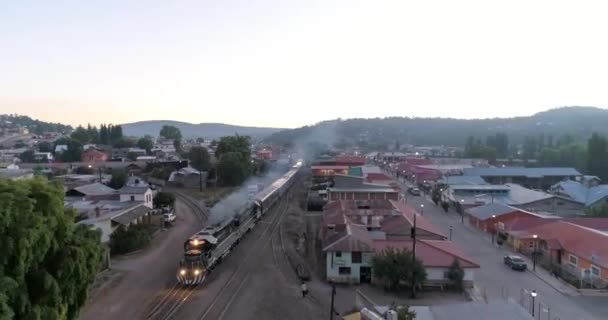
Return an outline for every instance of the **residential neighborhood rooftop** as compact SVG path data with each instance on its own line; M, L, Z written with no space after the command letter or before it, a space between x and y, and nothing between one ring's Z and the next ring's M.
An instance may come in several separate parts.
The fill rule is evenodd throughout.
M512 176L513 177L527 177L534 178L548 176L579 176L583 175L574 168L564 167L540 167L536 168L516 167L503 167L485 168L478 167L474 168L470 168L464 169L464 175L472 176L491 177L493 176L498 177Z

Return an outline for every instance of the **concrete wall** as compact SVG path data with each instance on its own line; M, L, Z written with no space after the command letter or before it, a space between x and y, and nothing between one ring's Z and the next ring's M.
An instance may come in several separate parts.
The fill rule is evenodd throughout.
M125 202L132 201L130 196L134 196L134 201L143 201L145 206L151 208L153 208L153 196L152 192L149 188L148 191L144 194L121 194L120 196L120 200L121 202Z
M343 283L360 283L360 267L371 267L371 260L374 253L369 253L363 252L362 255L361 263L352 263L352 256L350 252L341 252L341 257L337 257L335 252L326 252L326 275L327 281ZM339 267L350 267L351 271L350 274L345 274L341 275L339 272Z

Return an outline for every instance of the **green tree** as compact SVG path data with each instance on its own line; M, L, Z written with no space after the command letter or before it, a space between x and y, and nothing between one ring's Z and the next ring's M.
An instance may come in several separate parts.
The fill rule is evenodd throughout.
M608 217L608 204L604 203L602 203L602 204L590 207L586 209L585 210L585 214L590 217Z
M402 306L397 308L398 318L398 320L415 320L416 318L416 312L412 310L410 310L409 306Z
M116 148L130 148L135 147L135 141L132 140L127 138L122 137L113 142L113 147Z
M108 127L109 143L113 145L117 144L123 137L122 128L120 125L109 125Z
M181 142L182 136L180 129L174 126L169 125L165 125L161 128L160 132L160 136L168 140L180 140Z
M146 246L150 243L153 229L150 225L142 224L136 224L126 228L121 225L114 231L110 237L110 249L113 254L123 254L137 250Z
M167 207L168 206L173 207L175 202L175 197L173 194L165 192L158 192L154 198L153 199L153 203L155 208Z
M123 187L127 181L127 175L125 171L124 170L114 169L112 172L112 176L108 186L114 189L119 189Z
M53 152L53 147L51 143L45 141L38 143L38 148L39 152Z
M152 177L158 179L167 181L169 178L172 172L172 169L167 167L157 167L152 170L150 174L151 176Z
M375 276L384 281L388 289L394 290L398 290L404 285L411 288L412 283L417 286L423 283L426 279L426 271L421 261L414 258L410 252L406 250L397 250L393 248L388 248L375 255L372 259L372 267Z
M102 124L100 125L99 134L98 143L106 145L110 144L110 136L107 125L106 124Z
M86 129L81 126L78 126L72 133L70 137L75 140L81 143L81 144L85 144L89 142L89 136Z
M54 156L63 162L79 162L81 159L81 155L83 150L83 146L81 142L77 140L70 138L62 138L55 141L55 146L60 145L67 145L67 150L66 150Z
M101 232L92 230L83 225L74 225L75 211L64 208L62 187L39 178L31 180L21 181L0 180L0 253L0 319L77 319L79 311L86 301L89 288L99 270L103 251L100 244Z
M534 159L536 156L538 149L538 144L536 139L537 138L529 136L525 138L523 148L523 155L524 159Z
M135 152L128 152L127 155L127 159L130 161L136 161L138 156L139 156L139 154Z
M19 159L21 159L22 162L27 163L31 163L36 162L34 155L34 151L30 150L29 150L20 154Z
M146 135L138 140L137 143L137 147L142 149L146 150L147 153L150 153L151 150L154 146L154 142L152 138L148 135Z
M224 153L235 152L240 153L243 161L249 162L251 154L251 144L250 137L244 136L234 135L236 136L226 136L221 138L217 146L215 154L219 159Z
M588 145L587 150L588 154L587 161L587 169L589 174L598 176L602 181L608 181L608 162L606 161L608 158L608 142L605 137L601 136L597 133L593 133L592 137L588 141Z
M236 152L228 152L222 155L217 165L217 173L222 184L228 186L236 186L242 183L248 176L249 170L248 162L244 162L240 153Z
M455 258L453 262L450 266L448 270L446 275L450 282L451 287L455 290L459 292L461 292L462 291L464 287L463 283L464 277L464 271L460 265L459 261Z
M206 148L197 146L191 148L187 155L187 159L188 158L192 167L200 171L207 171L211 168L210 158L209 154Z

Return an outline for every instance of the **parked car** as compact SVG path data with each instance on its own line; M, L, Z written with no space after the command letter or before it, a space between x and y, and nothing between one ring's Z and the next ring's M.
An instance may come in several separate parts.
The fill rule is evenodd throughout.
M520 271L524 271L527 269L527 265L525 261L520 257L518 256L512 255L510 256L505 256L504 259L504 263L511 268L511 269Z
M165 223L166 224L170 224L176 221L176 215L174 213L170 212L171 213L164 213L163 215L163 219Z
M408 191L411 195L418 196L420 196L420 190L419 188L411 187L413 188L409 188Z

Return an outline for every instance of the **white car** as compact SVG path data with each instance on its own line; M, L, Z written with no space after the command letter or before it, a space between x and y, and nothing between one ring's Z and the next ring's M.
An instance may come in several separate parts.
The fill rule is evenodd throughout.
M167 223L171 223L175 222L176 218L176 215L174 213L170 212L171 213L167 213L163 214L163 218L166 224Z

